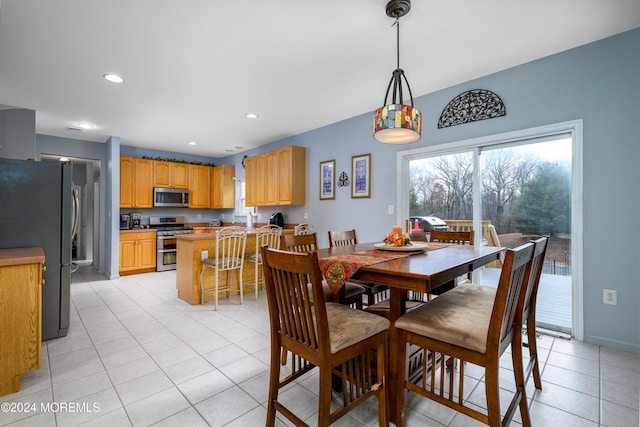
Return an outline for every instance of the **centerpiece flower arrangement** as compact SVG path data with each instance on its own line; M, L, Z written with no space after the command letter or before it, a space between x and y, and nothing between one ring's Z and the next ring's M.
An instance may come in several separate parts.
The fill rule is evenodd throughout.
M406 233L393 233L393 232L386 235L384 239L384 243L388 245L392 245L395 247L407 246L412 245L411 241L409 237Z

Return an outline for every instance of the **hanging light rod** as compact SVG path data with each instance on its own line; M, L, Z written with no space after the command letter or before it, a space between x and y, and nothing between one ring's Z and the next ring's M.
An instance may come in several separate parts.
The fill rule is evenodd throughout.
M410 11L411 5L410 0L390 0L386 6L386 15L395 19L397 56L396 69L392 72L392 76L388 86L384 101L383 106L377 109L374 116L374 123L373 136L379 142L391 144L405 144L418 141L421 137L422 115L420 111L414 107L412 93L407 79L403 71L400 67L400 23L399 18L404 16ZM403 93L403 81L406 86L410 99L411 105L404 104ZM391 104L387 104L390 92L392 93Z

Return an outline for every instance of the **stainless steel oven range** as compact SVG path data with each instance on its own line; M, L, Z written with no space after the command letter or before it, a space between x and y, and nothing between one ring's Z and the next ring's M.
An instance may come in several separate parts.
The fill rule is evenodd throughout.
M173 217L150 217L149 227L157 230L157 271L176 270L177 246L175 236L179 234L190 234L194 233L193 228L184 226L184 216L177 216Z

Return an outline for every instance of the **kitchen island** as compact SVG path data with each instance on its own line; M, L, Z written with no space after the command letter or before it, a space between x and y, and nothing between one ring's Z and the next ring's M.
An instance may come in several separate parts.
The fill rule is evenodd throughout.
M202 233L177 235L176 287L178 291L178 298L193 305L200 304L200 276L202 265L203 251L207 251L206 257L211 257L215 255L215 249L216 237L215 232L218 228L208 228L209 233ZM247 255L255 253L256 243L256 228L248 229L245 254L245 260L243 267L244 294L252 295L254 283L254 263L246 261ZM236 274L232 273L231 295L239 295L239 285ZM206 269L204 279L207 286L212 286L214 278L212 269ZM221 284L226 283L226 274L221 274L219 278ZM213 294L205 295L205 302L213 300ZM282 234L293 234L293 229L284 229ZM221 292L218 298L226 298L226 292Z

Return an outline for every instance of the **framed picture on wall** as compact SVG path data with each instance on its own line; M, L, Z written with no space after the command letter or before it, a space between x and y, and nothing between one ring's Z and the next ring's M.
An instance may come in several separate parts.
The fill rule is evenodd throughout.
M370 190L371 172L370 164L371 154L362 154L364 155L352 156L352 191L351 198L369 198L371 194Z
M335 199L335 160L327 160L329 161L320 162L320 200Z

